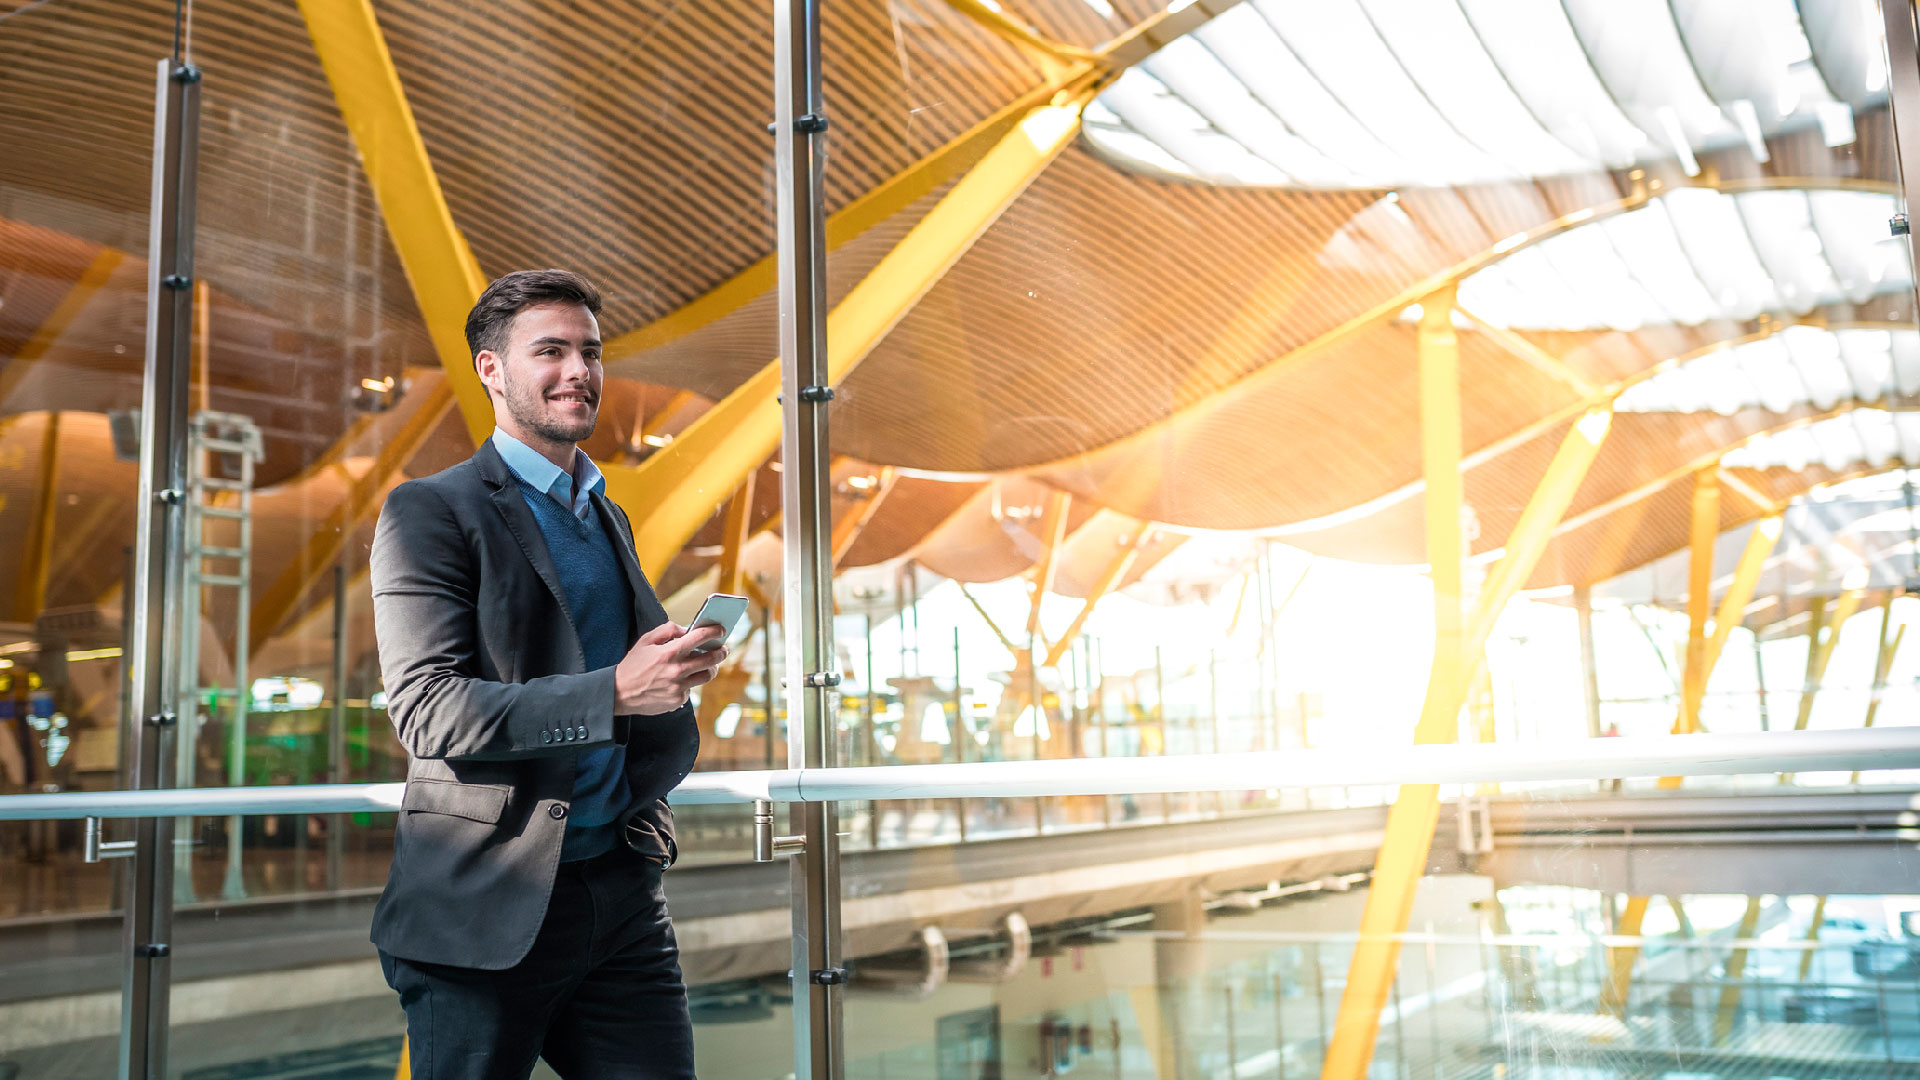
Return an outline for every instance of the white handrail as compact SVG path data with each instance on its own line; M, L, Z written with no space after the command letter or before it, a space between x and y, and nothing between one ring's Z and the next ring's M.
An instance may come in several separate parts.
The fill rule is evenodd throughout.
M757 799L790 802L1169 793L1416 784L1453 784L1791 772L1920 769L1920 726L1864 729L1592 739L1554 743L1409 746L1393 750L1325 750L824 769L693 773L673 792L672 801L682 804L748 803ZM397 811L405 785L386 783L119 791L0 796L0 820L211 816Z

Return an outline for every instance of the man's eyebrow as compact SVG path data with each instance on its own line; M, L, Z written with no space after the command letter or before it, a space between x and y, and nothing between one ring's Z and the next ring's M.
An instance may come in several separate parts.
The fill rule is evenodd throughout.
M556 336L545 336L534 340L529 344L536 345L548 344L567 345L574 343L569 339ZM581 344L582 348L600 349L602 345L601 339L585 339Z

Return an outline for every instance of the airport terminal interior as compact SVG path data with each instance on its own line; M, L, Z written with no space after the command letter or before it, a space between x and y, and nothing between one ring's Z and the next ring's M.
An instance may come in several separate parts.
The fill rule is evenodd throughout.
M494 425L460 328L485 282L515 268L568 267L600 287L605 382L589 453L635 526L638 559L676 620L716 591L752 598L718 678L696 691L700 777L788 769L806 711L830 767L1106 763L1116 777L1184 776L1182 758L1363 762L1435 744L1580 762L1593 748L1920 727L1920 481L1920 337L1902 150L1920 167L1920 66L1911 0L653 0L0 0L0 1080L113 1077L128 1061L135 918L146 863L170 873L161 1075L188 1080L368 1080L409 1077L404 1018L366 935L394 844L395 811L181 816L157 856L131 819L10 813L8 798L132 790L150 766L180 789L399 783L408 763L385 715L368 554L387 493L468 458ZM745 802L685 802L668 882L704 1078L816 1078L817 994L839 1002L834 1073L859 1080L1896 1080L1920 1080L1920 755L1804 770L1346 782L953 797L878 797L830 805L843 983L794 994L795 912L812 910L786 855L763 862ZM827 401L782 395L795 146L813 156ZM794 65L792 13L817 19L817 112L775 98ZM828 572L824 605L792 577L802 542ZM164 742L136 703L147 684L170 687ZM180 525L168 558L142 561L157 515ZM826 440L800 454L790 419L811 406ZM799 641L825 642L820 674L798 661ZM185 472L166 492L149 475L162 458Z

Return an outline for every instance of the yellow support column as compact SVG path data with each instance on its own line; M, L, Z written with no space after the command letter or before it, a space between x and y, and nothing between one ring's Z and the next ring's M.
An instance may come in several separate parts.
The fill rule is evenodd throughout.
M1883 606L1883 616L1880 626L1875 675L1863 727L1870 728L1875 726L1877 715L1888 681L1892 665L1903 640L1906 626L1902 625L1889 642L1888 633L1890 627L1891 611L1897 592L1890 590ZM1857 770L1850 774L1849 784L1858 784L1861 772ZM1824 905L1824 896L1820 901Z
M1594 410L1573 425L1508 539L1505 556L1488 576L1470 619L1462 612L1462 560L1458 350L1451 323L1451 287L1424 298L1419 338L1429 561L1434 575L1436 647L1427 693L1415 734L1416 743L1452 742L1457 738L1458 716L1470 680L1481 662L1484 643L1501 611L1529 576L1603 442L1611 421L1610 410ZM1439 812L1438 785L1403 785L1391 810L1382 847L1377 858L1341 1004L1323 1065L1322 1080L1364 1080L1397 966L1399 943L1428 855Z
M1776 515L1756 522L1728 589L1715 613L1710 633L1703 628L1696 651L1690 623L1689 659L1697 657L1699 672L1685 675L1682 701L1672 730L1676 735L1698 731L1698 709L1706 687L1734 627L1740 624L1769 557L1782 531L1782 519ZM1641 948L1634 944L1609 947L1609 978L1600 996L1599 1010L1602 1014L1623 1015L1630 991L1632 972ZM1650 897L1630 897L1615 932L1620 937L1639 938ZM1706 596L1710 585L1711 540L1707 541L1702 557L1701 534L1697 530L1694 536L1694 563L1708 575L1708 586L1690 585L1689 615L1697 611L1693 595ZM1682 778L1671 776L1660 779L1660 788L1679 788ZM1698 528L1707 514L1699 512L1694 523ZM1703 509L1696 497L1695 511ZM1717 506L1712 515L1717 525Z
M1823 895L1817 898L1806 940L1811 945L1816 945L1819 941L1819 932L1824 920L1824 912L1827 905L1828 897ZM1802 983L1810 980L1816 949L1809 947L1803 953L1800 961L1798 978Z
M1041 628L1041 603L1044 596L1052 588L1059 549L1064 541L1071 499L1070 493L1056 491L1050 495L1040 523L1041 557L1036 565L1027 629L1029 642L1036 640Z
M39 468L39 476L27 522L27 543L21 559L13 597L13 621L32 624L44 607L45 596L50 574L54 541L54 524L58 503L60 412L47 412L45 418Z
M739 594L743 586L740 565L742 550L750 538L752 511L755 498L756 473L749 473L729 501L723 528L723 542L716 591L731 594Z
M1082 607L1066 630L1047 652L1044 666L1057 666L1071 648L1071 644L1078 636L1098 603L1108 594L1120 586L1152 533L1152 525L1142 521L1130 537L1124 538L1113 558L1084 600Z
M1861 590L1851 590L1841 594L1828 611L1822 625L1816 627L1811 640L1806 682L1804 686L1795 725L1795 730L1805 730L1809 723L1816 696L1845 623L1858 611L1864 595Z
M1676 733L1690 733L1699 731L1699 712L1705 689L1707 624L1710 612L1715 544L1719 534L1719 474L1717 464L1696 471L1692 498L1690 540L1688 608L1689 628L1683 672L1681 721Z
M896 482L897 472L892 466L881 467L873 487L863 505L849 512L835 527L831 537L832 564L836 571L891 492Z
M465 319L487 283L448 206L370 0L298 0L313 43L354 143L458 406L475 447L491 434L494 414L488 394L476 375L464 333Z
M1630 992L1632 972L1641 950L1637 943L1608 947L1609 968L1608 979L1600 995L1598 1011L1604 1015L1624 1016ZM1641 934L1650 898L1645 896L1628 897L1626 906L1614 929L1614 937L1637 939Z
M249 625L250 648L256 652L267 643L324 574L328 573L361 523L377 510L386 491L386 484L404 467L443 420L455 400L446 380L440 380L414 405L414 412L381 448L372 466L355 481L325 520L314 529L286 567L255 602Z
M1715 1022L1713 1042L1715 1046L1723 1045L1732 1033L1737 1010L1745 988L1737 984L1742 979L1750 948L1739 943L1731 952L1725 966L1725 983L1722 988ZM1748 897L1747 906L1736 933L1737 941L1744 942L1751 940L1757 931L1762 907L1762 898L1758 896Z
M1864 590L1849 590L1841 594L1829 609L1818 596L1814 599L1809 630L1809 651L1801 697L1794 730L1804 730L1808 727L1818 691L1823 680L1844 625L1858 610L1864 596ZM1794 783L1795 773L1781 773L1779 779L1780 784Z
M126 253L114 248L102 248L81 272L80 276L0 371L0 405L4 405L34 367L74 323L92 299L126 260Z

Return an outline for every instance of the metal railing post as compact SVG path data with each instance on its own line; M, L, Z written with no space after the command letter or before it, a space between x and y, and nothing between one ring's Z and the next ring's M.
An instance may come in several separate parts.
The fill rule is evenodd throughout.
M334 566L332 707L329 713L327 778L329 783L346 782L346 713L348 654L346 605L348 593L346 568L343 563ZM334 815L327 820L326 882L329 890L340 889L344 873L345 833L349 819L343 815Z
M168 631L183 586L180 553L184 538L187 425L190 393L194 206L200 71L165 59L158 64L149 247L147 339L141 419L141 450L130 664L132 672L131 781L137 790L172 786L170 743L178 725L173 703L179 699ZM124 921L125 962L118 1074L124 1078L163 1078L166 1073L173 881L173 820L151 816L137 820Z
M789 767L820 770L836 766L835 702L839 680L833 638L831 503L827 406L834 396L828 371L823 161L828 120L821 107L819 0L774 0L774 120L778 287L782 401L782 502L786 532L784 561ZM805 847L793 861L793 1016L796 1080L838 1080L843 1074L842 1005L846 974L841 964L837 806L830 802L807 802L792 809Z

